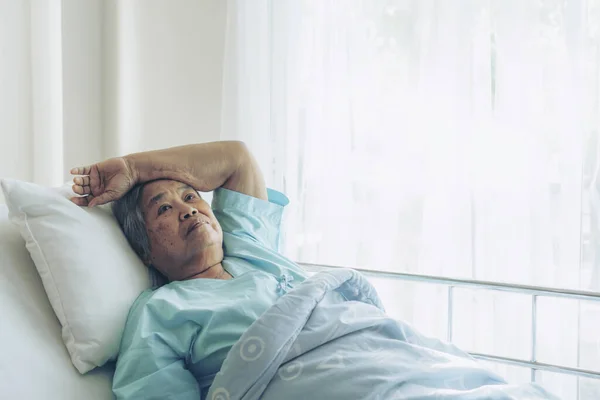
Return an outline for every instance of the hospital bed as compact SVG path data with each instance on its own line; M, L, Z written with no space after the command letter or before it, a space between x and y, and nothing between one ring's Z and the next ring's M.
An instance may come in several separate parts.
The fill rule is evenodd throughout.
M0 399L57 399L66 400L85 399L96 400L113 399L111 384L115 364L110 364L81 376L73 366L61 339L61 327L51 308L36 270L18 230L9 223L6 205L0 205L0 303L2 308L0 328ZM537 320L538 298L549 297L591 301L600 301L600 294L591 292L477 281L428 276L414 274L364 270L363 273L370 277L426 283L445 287L447 292L447 340L452 341L455 308L454 299L455 288L466 287L487 290L511 292L530 296L531 316L531 354L527 360L480 353L472 353L475 357L483 360L525 367L531 370L531 380L535 381L537 372L545 371L592 379L600 379L600 366L595 370L540 362L536 357L537 343ZM309 271L313 272L334 267L310 264L300 264Z
M530 296L531 302L531 357L527 360L518 359L478 353L470 353L476 358L489 361L503 363L531 369L531 381L536 382L536 371L546 371L596 379L600 379L600 370L589 370L539 362L536 357L537 343L537 301L539 297L550 297L589 301L600 301L600 293L594 292L562 289L534 286L481 281L415 274L380 271L354 268L368 277L384 278L394 280L399 280L429 283L433 284L444 285L447 289L448 298L447 303L447 341L452 342L454 307L454 287L466 287L487 290L494 290L522 294ZM299 263L307 270L317 272L322 270L340 268L338 267L303 263Z

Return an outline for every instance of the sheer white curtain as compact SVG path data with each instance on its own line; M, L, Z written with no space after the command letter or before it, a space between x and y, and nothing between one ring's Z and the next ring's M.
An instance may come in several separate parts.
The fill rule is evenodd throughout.
M66 182L70 167L99 161L107 157L189 143L218 140L220 129L221 87L226 4L220 0L159 0L155 1L79 0L0 0L0 177L16 178L52 186Z
M2 1L0 5L0 92L0 126L3 133L0 151L3 174L10 176L26 176L33 180L57 184L61 175L63 157L62 140L63 111L62 82L62 66L61 11L56 2L30 2ZM35 159L32 154L40 154Z
M600 291L600 239L598 235L598 129L600 125L600 1L542 1L326 0L230 1L228 10L222 122L224 137L245 139L258 155L269 184L291 197L284 252L299 261ZM527 296L457 290L453 339L465 349L529 359L532 309ZM600 366L600 309L589 304L541 300L538 318L538 360L591 368ZM446 291L425 285L377 282L391 314L411 320L425 332L442 337L446 335ZM537 377L566 398L600 396L599 383L539 373ZM494 367L513 380L529 380L530 372L519 368Z

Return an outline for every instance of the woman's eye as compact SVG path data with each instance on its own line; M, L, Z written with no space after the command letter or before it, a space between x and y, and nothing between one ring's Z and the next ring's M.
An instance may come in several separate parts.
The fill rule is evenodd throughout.
M168 205L163 205L159 207L158 211L158 215L160 215L172 207Z
M187 194L185 197L185 201L189 201L194 198L194 195L190 193L191 194Z

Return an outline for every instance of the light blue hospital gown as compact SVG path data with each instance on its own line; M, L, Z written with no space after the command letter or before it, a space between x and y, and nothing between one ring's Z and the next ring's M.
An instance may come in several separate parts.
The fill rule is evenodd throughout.
M281 193L268 189L269 202L221 188L214 192L212 209L222 227L224 252L223 267L233 276L232 280L199 279L172 282L156 290L148 289L140 295L130 310L123 337L113 382L113 390L118 399L203 399L230 349L252 323L294 284L304 281L307 276L296 264L278 253L278 246L282 213L289 199Z

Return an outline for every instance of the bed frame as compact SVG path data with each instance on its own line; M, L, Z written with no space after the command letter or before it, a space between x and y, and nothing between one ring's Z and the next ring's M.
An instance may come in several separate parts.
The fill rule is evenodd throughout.
M541 296L545 297L564 298L575 300L600 301L600 293L596 292L514 284L464 279L457 279L437 276L392 272L354 268L367 276L396 280L421 282L446 286L448 295L447 305L448 309L448 324L446 341L451 342L452 338L453 313L454 309L453 300L455 287L465 287L488 290L509 292L527 295L531 296L531 355L529 360L511 358L482 353L470 353L474 358L517 366L531 369L531 381L536 382L536 371L546 371L588 378L600 379L600 370L589 370L561 365L544 363L537 361L536 353L537 343L537 299ZM339 267L335 266L304 263L297 263L308 271L315 272Z

